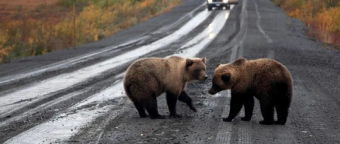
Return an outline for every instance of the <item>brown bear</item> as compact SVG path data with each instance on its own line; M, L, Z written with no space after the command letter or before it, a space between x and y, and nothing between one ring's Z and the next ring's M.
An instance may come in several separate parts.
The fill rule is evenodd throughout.
M172 56L168 58L145 58L138 60L131 64L126 73L124 77L124 87L126 94L134 104L139 113L140 117L145 117L149 116L145 113L145 109L146 109L151 119L162 119L166 117L159 115L158 111L157 102L156 98L165 92L166 94L166 99L170 114L171 117L180 117L176 112L176 106L177 100L181 101L187 104L190 108L192 110L196 112L196 108L192 105L192 100L185 91L186 83L190 81L197 80L204 81L208 78L205 71L206 69L206 58L193 58L187 59L176 56Z
M223 121L231 122L236 116L244 104L245 112L245 116L240 120L246 121L250 121L253 113L254 101L253 95L259 100L262 114L264 120L259 123L268 125L275 124L284 125L286 122L291 101L293 88L292 87L292 78L290 73L285 66L275 60L267 59L246 60L242 58L231 63L225 64L219 64L215 69L212 81L212 86L208 93L215 94L223 90L231 89L231 93L230 112L228 117L223 119ZM274 108L276 109L278 120L274 122Z

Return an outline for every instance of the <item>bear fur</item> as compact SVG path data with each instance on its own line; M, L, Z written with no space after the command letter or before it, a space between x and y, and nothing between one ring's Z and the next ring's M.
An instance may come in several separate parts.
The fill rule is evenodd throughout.
M167 104L170 112L170 116L175 117L180 117L176 112L176 106L177 100L181 101L187 104L192 110L196 112L196 108L192 105L192 100L185 91L186 83L190 81L197 80L204 81L208 78L205 71L206 67L206 58L193 58L187 59L176 56L172 56L168 58L145 58L138 60L131 64L126 73L124 77L124 87L126 94L129 98L134 104L139 113L140 117L145 117L149 116L145 113L145 109L146 109L151 119L162 119L166 117L159 115L157 106L157 102L156 98L165 92Z
M223 119L224 121L231 122L236 116L244 104L245 112L245 116L241 119L245 121L250 121L253 113L254 103L254 95L259 101L261 110L264 120L259 123L268 125L275 124L283 125L286 123L289 109L292 97L293 90L292 86L293 86L292 76L285 66L275 60L265 59L248 60L241 58L232 63L224 64L219 64L215 69L211 88L209 91L210 94L215 94L220 91L228 89L231 89L231 93L230 112L228 117ZM278 120L274 122L274 108L276 109Z

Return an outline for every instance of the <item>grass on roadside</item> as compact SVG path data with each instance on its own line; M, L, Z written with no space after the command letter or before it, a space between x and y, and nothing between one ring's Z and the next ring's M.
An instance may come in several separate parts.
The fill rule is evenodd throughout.
M289 16L296 18L304 22L309 28L308 35L324 43L340 46L340 0L273 0L276 4L282 8L287 12Z
M40 6L34 9L32 13L43 13L45 9L52 9L56 11L60 9L67 12L62 13L58 16L54 15L50 17L48 15L41 18L20 13L19 17L13 19L11 18L0 20L0 63L23 57L40 55L49 52L74 46L74 40L76 46L95 41L111 35L120 30L124 29L141 22L166 11L177 5L182 0L98 0L76 0L75 4L77 12L74 14L72 10L73 4L71 0L59 0L57 3L51 6Z

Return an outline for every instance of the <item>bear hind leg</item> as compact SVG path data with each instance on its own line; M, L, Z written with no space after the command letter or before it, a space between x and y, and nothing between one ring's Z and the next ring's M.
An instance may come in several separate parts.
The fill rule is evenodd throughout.
M270 104L260 103L261 111L261 112L263 116L264 120L259 122L260 124L267 125L272 125L274 122L274 106Z
M143 118L148 117L148 116L145 111L145 107L144 107L143 103L136 101L137 102L133 102L141 118Z
M279 105L275 107L277 108L276 109L278 120L274 122L274 124L281 125L285 125L286 121L287 121L288 113L288 108L289 110L288 106L283 105Z
M158 110L157 102L156 97L151 97L153 98L146 99L145 102L145 107L147 111L148 112L151 119L164 119L165 117L161 115L159 115Z
M275 83L274 88L275 88L275 92L274 93L277 97L277 98L275 102L275 107L277 114L278 120L273 123L275 124L281 125L285 125L285 124L287 120L289 108L291 100L292 94L292 88L290 84L286 83Z

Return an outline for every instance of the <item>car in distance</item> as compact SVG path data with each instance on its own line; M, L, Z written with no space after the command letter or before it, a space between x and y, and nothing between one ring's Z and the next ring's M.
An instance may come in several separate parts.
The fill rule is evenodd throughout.
M233 4L237 4L239 0L207 0L207 7L208 11L211 11L213 7L220 8L226 7L224 8L226 9L230 9L230 5Z

